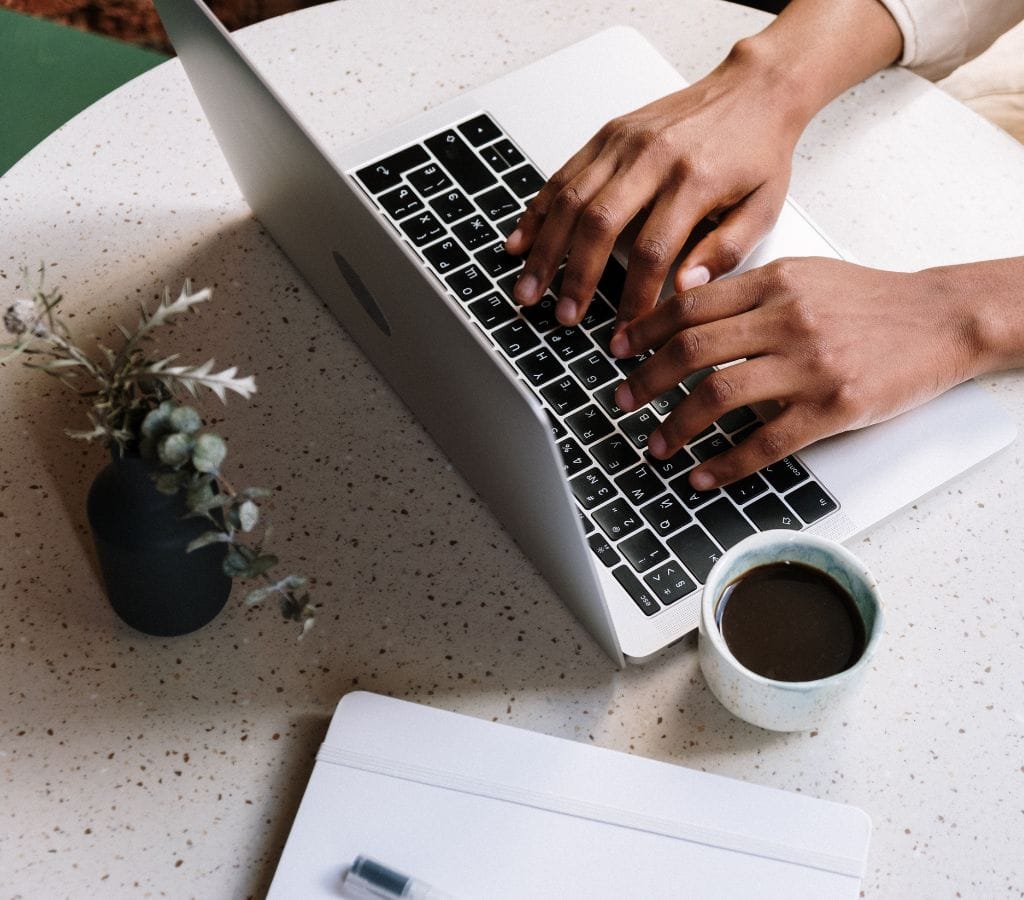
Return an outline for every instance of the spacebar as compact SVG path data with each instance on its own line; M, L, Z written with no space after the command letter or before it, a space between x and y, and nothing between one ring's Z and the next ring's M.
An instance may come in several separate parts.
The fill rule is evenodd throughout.
M448 130L425 140L426 145L442 163L446 169L467 193L474 194L496 182L496 177L487 168L476 154L454 130Z

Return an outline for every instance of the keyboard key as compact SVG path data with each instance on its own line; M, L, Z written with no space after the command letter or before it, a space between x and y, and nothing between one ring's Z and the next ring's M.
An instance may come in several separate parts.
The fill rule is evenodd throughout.
M518 225L519 215L513 215L497 223L497 227L500 232L505 238L509 237ZM481 198L477 198L479 203Z
M617 359L616 364L622 373L627 377L641 365L653 356L652 351L647 351L634 357L625 359Z
M652 469L646 465L640 465L624 473L615 479L620 490L634 505L639 506L652 499L664 490L662 483L655 475Z
M600 348L604 351L606 355L610 355L610 342L615 330L614 322L609 322L604 325L599 327L591 332L591 337Z
M598 282L598 290L603 297L610 302L613 307L617 308L625 283L626 273L624 268L615 258L610 258Z
M522 267L524 261L522 257L510 255L504 248L504 242L498 242L476 254L475 257L492 278L497 278L510 272L516 271Z
M808 478L808 473L799 460L792 456L788 456L778 462L773 463L760 470L772 486L780 493L784 493Z
M769 494L747 505L743 511L754 523L759 530L764 531L772 529L789 529L798 530L802 527L798 518L786 505L780 498L773 494Z
M520 357L516 361L516 365L525 376L531 385L540 386L565 373L565 369L555 356L546 348L542 347Z
M438 196L430 201L430 205L441 219L447 223L452 223L464 218L474 212L475 208L460 190L452 190Z
M582 406L589 401L585 392L573 378L565 377L553 382L542 389L540 393L551 409L561 416L565 415Z
M690 450L695 458L699 461L703 462L730 449L733 446L726 436L716 432L711 436L702 441L691 445Z
M637 453L625 439L618 435L612 435L590 449L591 454L606 472L613 475L635 464L639 458Z
M589 534L595 531L596 527L593 522L591 522L583 510L577 508L576 512L583 529L584 534Z
M551 412L546 410L546 414L551 428L554 439L557 441L564 437L568 432L562 423Z
M807 524L811 524L839 507L825 492L818 484L812 481L788 493L785 498L795 511Z
M621 557L614 549L605 536L598 532L588 536L588 542L593 552L603 564L609 568L617 564L621 561Z
M755 473L725 486L724 490L733 500L737 504L741 506L768 490L768 485L761 476Z
M489 116L484 113L458 126L459 130L474 147L479 147L496 139L502 137L502 132Z
M552 349L561 359L568 361L593 348L593 343L584 331L576 327L560 326L546 335L546 341Z
M573 438L565 437L558 442L558 447L566 477L570 478L593 464Z
M424 209L424 203L408 186L401 186L380 196L378 200L390 216L397 220Z
M557 301L548 293L537 303L529 307L522 307L521 311L524 317L538 333L544 334L560 326L554 314Z
M714 370L710 368L705 368L695 372L683 379L682 384L688 393L692 393L695 388Z
M690 486L687 476L685 474L670 481L669 484L676 496L680 498L689 509L695 509L722 493L719 488L712 488L711 490L697 491Z
M536 347L541 343L538 338L523 319L516 319L493 332L494 339L505 353L510 357L514 357Z
M670 562L645 575L644 580L662 604L669 605L694 591L697 586L680 565L674 562Z
M452 181L437 164L431 162L428 166L410 172L407 176L408 180L422 196L428 197L452 186Z
M478 214L452 227L452 231L462 244L471 251L487 245L497 239L498 235L483 216Z
M422 146L416 145L400 151L387 158L371 164L357 171L356 175L366 188L373 194L378 194L399 184L403 173L428 161L429 157Z
M747 536L754 533L754 528L732 504L726 498L722 497L697 510L695 514L698 520L724 549L731 547Z
M518 197L523 198L532 197L544 185L545 180L533 166L527 164L502 175L502 179Z
M493 145L493 149L497 151L505 162L510 166L517 166L526 160L522 153L508 138L504 138Z
M721 429L725 432L731 434L746 426L751 424L757 421L757 418L751 407L743 406L727 412L718 419L718 423Z
M427 211L401 223L401 228L416 247L420 247L445 233L444 227L431 212Z
M604 474L594 467L570 480L571 489L576 499L584 509L590 510L610 499L616 495L614 487Z
M588 331L601 325L610 322L614 319L614 311L607 303L600 299L595 297L589 306L586 314L580 323L580 327Z
M570 368L583 385L592 390L603 384L618 378L618 373L613 365L600 352L591 352L571 363ZM622 415L623 411L616 406L612 397L611 404L617 411L616 415ZM611 386L613 395L617 384Z
M467 302L490 289L492 285L475 264L466 267L447 276L444 280L460 300Z
M667 562L669 555L664 545L660 543L651 531L646 529L620 542L618 549L634 569L641 573L657 565Z
M659 420L650 409L642 409L619 422L619 426L635 446L641 449L646 448L649 435L659 424Z
M656 459L648 456L647 460L650 466L665 480L669 480L689 471L695 464L694 459L685 448L682 448L672 456L665 460ZM686 482L683 478L680 483Z
M596 391L594 395L600 404L612 419L617 419L626 413L616 405L614 398L615 391L618 385L617 381L603 387Z
M486 297L478 298L469 304L469 310L474 317L485 329L490 330L515 318L517 312L504 298L497 294L492 294Z
M677 387L671 389L651 402L652 407L660 416L667 416L685 396L683 390Z
M667 494L662 497L647 504L641 508L641 513L658 535L663 537L671 534L688 524L692 520L692 516L674 495Z
M520 203L504 188L499 186L477 197L476 202L488 218L495 222L519 211L521 207Z
M459 244L454 239L446 238L424 249L423 254L435 269L442 274L459 267L470 261L469 257Z
M614 430L612 425L597 406L591 404L565 418L566 423L576 436L585 444L590 444L609 434Z
M425 140L425 145L432 151L455 181L469 194L475 194L496 182L496 178L460 136L454 130L450 129Z
M613 570L612 574L644 614L648 616L655 614L660 607L652 592L636 578L627 566L621 566Z
M495 145L487 147L483 148L480 153L484 160L494 171L499 173L504 171L512 166L503 156Z
M698 525L693 525L666 541L672 551L702 585L706 580L711 568L723 552Z
M592 514L594 519L606 534L613 540L617 540L630 534L641 527L642 521L638 513L624 499L616 499L597 510Z

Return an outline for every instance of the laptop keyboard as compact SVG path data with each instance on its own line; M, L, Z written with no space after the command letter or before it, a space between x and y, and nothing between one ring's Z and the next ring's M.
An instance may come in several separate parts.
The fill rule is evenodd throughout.
M695 373L642 410L626 415L614 402L615 387L649 355L619 361L608 354L616 305L624 284L625 270L613 258L603 275L587 315L578 327L564 327L554 318L558 279L535 307L519 308L511 295L523 261L506 253L503 246L526 204L546 180L490 117L482 113L355 171L356 178L384 214L544 406L591 550L646 616L654 615L697 589L722 551L753 532L777 528L802 529L837 509L837 503L794 455L724 488L695 492L686 479L692 467L736 444L762 423L747 406L728 412L669 460L657 460L646 453L647 436L711 370Z

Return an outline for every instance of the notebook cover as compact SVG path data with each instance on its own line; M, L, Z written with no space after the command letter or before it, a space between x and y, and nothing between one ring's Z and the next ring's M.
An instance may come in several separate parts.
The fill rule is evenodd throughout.
M747 783L364 692L344 696L334 715L269 892L270 898L342 897L341 880L346 866L362 853L462 900L481 898L647 897L734 898L857 897L866 861L871 825L865 813L853 807Z

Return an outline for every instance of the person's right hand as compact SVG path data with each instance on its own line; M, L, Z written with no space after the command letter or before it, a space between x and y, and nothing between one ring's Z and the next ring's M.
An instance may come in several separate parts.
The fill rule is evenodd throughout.
M676 257L697 224L708 217L717 225L687 253L675 276L676 291L687 290L728 272L744 260L773 225L781 209L789 183L792 153L806 120L789 107L785 90L749 58L741 42L725 61L703 80L608 123L550 179L529 205L506 245L510 254L529 254L513 295L519 303L529 306L540 300L563 260L567 258L556 314L562 324L576 325L584 316L617 238L637 215L644 220L629 252L627 277L617 316L620 326L653 308Z

